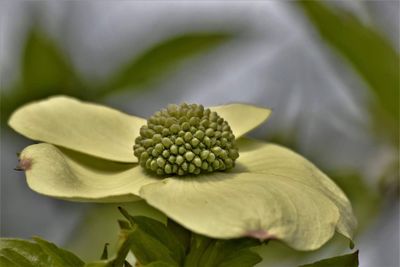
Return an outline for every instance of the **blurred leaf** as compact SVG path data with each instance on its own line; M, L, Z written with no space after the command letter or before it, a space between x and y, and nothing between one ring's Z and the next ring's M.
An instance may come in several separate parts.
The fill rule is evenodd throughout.
M68 267L66 266L76 267L83 266L84 262L72 253L66 250L64 250L49 242L38 237L33 238L36 242L47 255L49 255L50 259L51 259L55 266L59 266Z
M102 254L100 258L102 260L107 260L108 258L108 249L109 243L105 243Z
M356 217L358 222L357 232L362 232L375 217L378 213L381 205L381 199L379 194L367 185L360 175L353 172L343 172L339 173L331 172L330 176L339 186L345 193L348 197L351 203Z
M184 267L200 267L204 266L211 267L250 267L262 261L262 259L257 253L250 250L250 248L255 247L260 245L260 242L254 239L247 239L247 238L228 240L221 240L211 239L204 236L193 234L191 242L190 251L186 257Z
M167 227L172 233L173 233L176 238L181 244L181 245L184 249L185 254L187 253L190 245L191 232L188 230L184 228L177 223L169 219L168 218Z
M164 262L158 261L157 262L153 262L149 264L142 266L145 267L175 267L175 266Z
M395 130L397 134L399 127L399 89L400 83L399 60L399 56L394 48L383 36L373 29L362 24L358 19L343 11L339 12L335 12L319 1L307 1L303 0L298 2L321 35L328 43L348 60L369 85L372 91L380 104L380 108L384 110L389 121L396 126L388 130ZM378 112L374 108L373 113ZM398 134L394 137L398 140Z
M224 33L185 33L185 34L162 41L144 52L130 62L123 68L113 76L100 92L100 95L106 95L118 91L136 88L147 85L163 76L176 68L179 63L189 58L207 51L218 46L232 38L232 34Z
M21 66L22 67L21 80L16 86L7 92L1 92L1 120L3 124L6 121L10 113L19 106L27 102L43 98L56 94L63 94L76 96L82 98L86 95L83 85L72 66L68 61L66 57L56 44L42 32L36 28L32 28L27 37L23 52Z
M108 251L108 255L110 256L116 253L116 249L118 248L118 239L117 234L120 229L117 224L125 224L127 228L130 226L126 221L116 220L122 216L118 211L118 206L122 206L133 216L145 216L156 220L166 225L167 220L164 214L151 207L144 201L141 200L137 201L124 203L106 204L99 204L91 206L71 237L65 247L73 252L78 253L85 260L90 261L97 260L104 244L109 242Z
M0 260L1 266L35 267L76 267L83 266L85 263L72 253L58 247L52 243L51 243L37 237L33 239L37 242L35 243L30 241L17 239L1 238L0 241Z
M359 266L358 255L358 250L354 252L354 253L336 257L331 258L322 260L311 264L309 264L298 266L301 267L351 267L357 267Z
M0 241L0 262L2 262L2 266L30 266L45 267L50 266L50 260L49 256L45 253L43 251L38 244L32 243L34 242L18 239L2 238Z

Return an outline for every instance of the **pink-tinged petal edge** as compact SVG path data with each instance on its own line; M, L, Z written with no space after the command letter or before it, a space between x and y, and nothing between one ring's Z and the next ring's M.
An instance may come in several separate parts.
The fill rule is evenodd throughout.
M26 171L31 169L32 165L32 159L28 158L24 158L20 159L18 164L16 168L15 169L15 170L22 171Z
M276 239L276 237L275 236L270 234L267 231L260 229L256 230L251 230L246 232L245 235L245 236L255 238L261 240L259 241L263 241L269 239Z

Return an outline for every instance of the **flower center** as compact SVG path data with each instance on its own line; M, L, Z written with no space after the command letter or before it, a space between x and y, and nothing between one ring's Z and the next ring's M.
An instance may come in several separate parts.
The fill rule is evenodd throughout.
M235 144L235 137L228 123L215 112L205 108L201 105L184 103L179 105L168 105L168 107L156 113L148 119L147 124L141 127L140 132L140 136L136 138L134 148L134 154L139 160L141 166L160 175L180 175L193 174L197 175L203 173L228 170L234 167L235 161L239 156L238 149Z

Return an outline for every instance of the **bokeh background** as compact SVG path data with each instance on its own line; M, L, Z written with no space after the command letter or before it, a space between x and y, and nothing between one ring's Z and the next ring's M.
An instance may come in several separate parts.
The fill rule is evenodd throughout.
M128 113L146 117L170 103L193 102L211 105L233 102L244 102L272 108L273 114L267 123L251 134L257 138L291 147L314 162L339 184L351 200L360 225L355 242L360 252L360 267L399 267L399 43L400 7L398 1L195 1L0 1L1 22L0 49L1 127L1 236L27 238L38 235L74 251L84 259L98 259L105 242L115 243L117 228L115 221L119 216L114 205L101 205L65 202L38 195L28 189L23 174L13 170L17 163L16 153L32 142L20 136L7 127L7 119L11 112L24 103L56 94L64 94L112 106ZM309 253L296 252L273 240L261 250L265 260L257 266L289 266L350 252L347 241L338 236L320 251Z

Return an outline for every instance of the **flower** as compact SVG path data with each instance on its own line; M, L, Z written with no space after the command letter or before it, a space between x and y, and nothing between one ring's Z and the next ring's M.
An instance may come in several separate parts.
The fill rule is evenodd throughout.
M235 136L240 155L234 168L225 172L216 172L187 177L174 176L163 178L145 170L137 163L138 159L133 156L132 148L142 126L146 124L145 119L125 114L116 110L95 104L87 103L63 96L57 96L45 100L28 104L15 111L8 124L19 133L31 139L44 142L26 147L20 154L20 167L24 169L29 187L39 193L58 198L77 201L118 202L142 199L191 231L211 237L223 239L242 237L253 237L261 240L277 239L298 250L311 250L318 249L332 237L336 231L351 239L356 223L350 203L342 191L324 173L303 157L281 146L242 137L248 132L264 122L270 114L270 110L245 104L233 104L209 108L227 121Z

